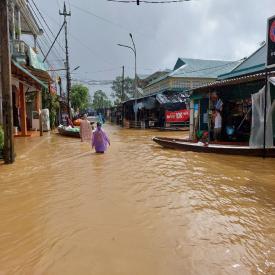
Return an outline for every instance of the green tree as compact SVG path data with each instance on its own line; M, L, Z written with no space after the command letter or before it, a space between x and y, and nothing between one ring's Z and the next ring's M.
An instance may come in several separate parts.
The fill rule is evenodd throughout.
M89 105L90 104L90 100L89 89L85 86L81 84L77 84L72 86L70 95L71 105L74 110L80 109L79 110L81 111L85 110Z
M133 98L134 96L134 80L128 77L127 76L124 80L124 95L122 92L122 77L115 77L117 78L113 81L111 89L112 88L113 91L112 96L113 97L115 98L115 104L117 104L130 98Z
M93 97L93 100L92 105L95 110L98 110L111 107L112 103L111 102L108 98L106 94L101 90L97 90L99 91L96 91Z

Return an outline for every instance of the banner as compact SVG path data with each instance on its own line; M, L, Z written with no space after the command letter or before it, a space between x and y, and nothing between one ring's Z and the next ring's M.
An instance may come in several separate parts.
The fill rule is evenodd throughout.
M268 18L267 29L267 58L266 67L269 68L275 67L275 16Z
M190 115L190 111L185 109L186 110L172 111L166 111L165 114L165 118L166 122L185 122L189 121Z

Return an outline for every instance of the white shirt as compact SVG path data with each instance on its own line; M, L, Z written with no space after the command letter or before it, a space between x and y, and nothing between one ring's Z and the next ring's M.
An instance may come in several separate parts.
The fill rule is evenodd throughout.
M222 118L220 114L221 113L217 113L215 117L215 123L214 128L222 128Z

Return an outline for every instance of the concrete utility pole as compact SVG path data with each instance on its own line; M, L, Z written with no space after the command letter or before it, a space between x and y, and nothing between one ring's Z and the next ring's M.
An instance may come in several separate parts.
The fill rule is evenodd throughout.
M125 98L124 83L124 64L122 67L122 75L121 90L121 102L124 102L126 97ZM121 126L124 127L124 116L125 118L124 110L124 106L122 103L122 110L121 108L122 115L121 113L122 119L122 121Z
M3 115L4 137L4 160L6 164L10 164L14 162L15 159L14 152L13 122L12 99L11 76L11 61L10 50L9 27L9 23L8 0L0 0L0 34L1 57L0 55L1 63L1 73L3 105Z
M135 106L137 106L137 55L135 43L133 39L133 37L131 33L129 34L133 45L133 47L127 45L121 44L116 44L119 46L131 49L133 51L135 60L135 73L134 88ZM135 115L135 127L137 127L137 110L134 111Z
M135 63L135 81L134 79L135 83L135 106L137 106L137 55L135 43L133 39L133 37L131 33L129 34L132 41L134 51ZM135 127L137 127L137 114L138 110L136 110L135 115Z
M122 84L121 88L122 86L121 93L121 97L122 101L121 99L122 102L125 101L125 97L124 84L124 64L122 67Z
M68 12L67 13L65 1L64 4L63 12L60 12L59 10L59 14L64 16L64 21L63 25L65 26L65 41L66 59L66 70L67 88L67 97L68 111L68 115L70 119L71 117L71 107L70 100L71 82L71 78L69 62L69 57L68 44L68 40L67 21L67 16L71 16L71 12Z

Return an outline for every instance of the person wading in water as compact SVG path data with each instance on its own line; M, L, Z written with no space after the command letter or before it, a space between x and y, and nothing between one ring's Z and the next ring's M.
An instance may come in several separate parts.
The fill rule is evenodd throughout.
M80 132L81 140L82 142L87 141L89 142L91 140L91 136L92 130L90 123L87 118L87 116L85 113L82 120L81 119L80 128Z
M100 122L97 122L97 127L95 131L93 132L92 139L92 148L95 148L96 153L104 153L107 149L109 143L109 147L110 145L110 141L107 135L103 130L101 127L102 126Z

